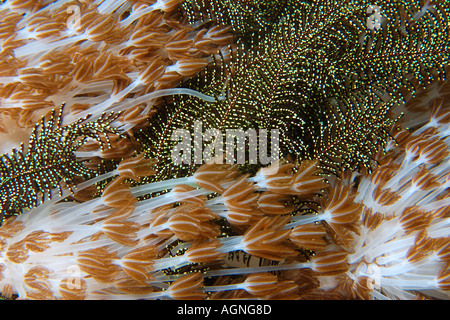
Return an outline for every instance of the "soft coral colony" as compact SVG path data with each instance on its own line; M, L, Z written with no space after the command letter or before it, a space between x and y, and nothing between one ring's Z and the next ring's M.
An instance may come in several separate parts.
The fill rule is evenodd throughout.
M186 94L208 100L213 98L196 91L174 86L201 70L217 54L222 60L228 53L226 45L232 40L224 27L181 23L176 10L179 1L157 1L146 2L100 1L74 3L81 12L80 24L72 30L65 24L75 11L67 10L73 3L7 2L2 4L2 79L1 108L5 137L11 137L11 122L30 132L40 116L65 101L66 107L58 122L53 111L48 128L43 121L39 130L62 138L79 133L107 143L118 163L116 168L77 183L75 196L66 188L20 215L9 216L0 229L0 290L4 296L34 299L316 299L402 299L425 298L448 299L450 287L450 239L448 186L450 100L448 96L448 82L437 79L411 101L403 119L389 128L392 137L372 159L377 161L371 172L338 170L335 175L324 175L322 159L313 158L279 162L279 167L260 168L256 173L246 174L235 165L209 163L203 165L191 175L150 183L137 183L158 172L158 163L130 150L130 136L122 149L115 130L128 130L134 126L146 126L145 119L150 115L155 99L165 95ZM416 11L401 15L400 25L427 15L428 6L418 6ZM100 181L106 181L99 197L92 197ZM105 111L121 112L117 118L102 115ZM70 128L65 135L56 129L65 124ZM29 147L39 149L39 134ZM108 150L91 152L96 155L108 155ZM7 159L20 159L21 152ZM330 154L328 158L338 158L339 154ZM111 125L110 131L102 128Z
M1 53L0 118L1 152L6 155L14 148L18 149L29 141L29 148L25 144L21 157L29 156L34 165L29 165L27 169L14 169L12 157L4 156L1 161L7 165L2 167L2 214L20 209L35 206L36 201L23 201L24 206L11 203L9 190L16 185L21 191L21 198L30 198L27 190L35 186L23 187L17 186L28 179L38 181L37 193L50 193L51 189L64 186L74 187L75 181L92 176L92 170L99 169L98 162L92 157L97 155L104 160L115 160L131 155L136 147L132 136L119 140L119 134L144 125L162 96L177 94L198 95L207 100L213 99L193 90L173 87L199 71L216 55L227 56L226 45L233 39L224 26L195 26L182 21L177 10L178 1L159 1L141 2L125 1L39 2L5 1L1 6ZM88 137L93 138L88 141L76 141L78 154L87 153L91 160L89 169L71 170L74 162L72 141ZM72 165L53 169L57 174L47 172L57 158L62 162L73 159ZM64 108L49 120L49 115L64 103ZM114 127L107 128L115 116ZM39 154L43 154L45 159L36 159ZM45 115L45 121L39 119Z
M379 158L381 165L370 175L360 175L358 188L350 177L328 184L319 173L318 161L303 161L299 164L283 163L276 174L263 167L255 176L243 175L231 164L205 164L192 176L130 188L125 179L137 179L142 175L152 174L151 163L142 156L125 159L112 174L118 175L106 188L101 197L82 203L56 202L62 198L55 198L24 214L8 219L0 230L2 238L2 278L0 284L4 295L35 299L147 299L250 298L254 299L371 298L387 299L438 298L447 300L450 280L449 266L450 248L448 208L448 128L449 110L448 103L435 105L429 121L415 133L399 132L397 138L401 143ZM285 203L293 196L313 200L324 190L317 213L290 215L296 208ZM163 195L140 201L136 197L164 189L171 189ZM235 231L223 237L224 220ZM89 187L93 181L87 181L78 188Z
M231 41L231 35L226 33L227 29L219 26L207 28L197 27L181 22L176 10L179 1L83 1L79 2L59 1L4 1L1 7L1 102L2 153L8 152L27 137L37 121L50 110L65 103L64 123L70 123L88 114L97 117L105 111L124 111L118 123L127 123L127 129L145 121L157 97L185 92L172 88L184 79L198 73L208 62L208 57Z

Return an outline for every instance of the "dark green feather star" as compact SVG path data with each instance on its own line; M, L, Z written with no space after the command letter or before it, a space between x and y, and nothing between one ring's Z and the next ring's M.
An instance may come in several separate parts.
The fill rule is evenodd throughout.
M94 121L86 121L87 117L66 126L61 126L62 112L61 108L57 110L53 110L48 120L44 122L44 118L36 125L31 135L27 148L22 144L20 150L14 149L11 154L0 155L0 206L2 216L20 213L23 209L35 207L47 198L51 198L53 189L58 188L61 194L64 187L72 188L83 179L87 178L94 173L75 158L74 152L89 138L99 142L103 148L102 135L107 138L106 134L116 132L116 130L110 127L110 123L116 119L118 115L104 115Z
M449 25L450 4L446 1L438 4L418 19L422 4L414 0L393 1L283 1L284 6L278 6L272 1L244 1L256 4L252 13L250 4L240 11L245 2L220 0L209 2L190 0L184 6L191 20L197 18L204 5L209 8L208 19L216 19L219 24L232 24L237 41L230 61L217 61L195 79L183 85L212 96L221 97L216 103L209 103L197 98L178 98L164 106L150 122L150 127L136 133L149 155L160 160L161 169L156 179L187 174L193 171L193 166L176 167L171 161L171 151L176 143L170 139L175 129L187 129L192 132L195 121L202 120L203 129L216 128L223 132L227 129L278 129L283 156L292 155L298 158L313 158L321 160L323 167L335 173L345 167L370 169L373 156L384 144L389 136L387 131L396 119L389 118L390 112L413 96L417 87L443 78L450 54ZM373 5L380 9L380 28L371 28L369 21L377 12L369 10Z

